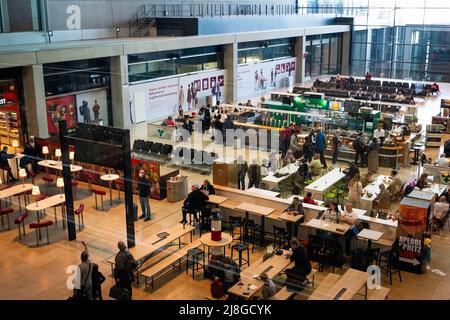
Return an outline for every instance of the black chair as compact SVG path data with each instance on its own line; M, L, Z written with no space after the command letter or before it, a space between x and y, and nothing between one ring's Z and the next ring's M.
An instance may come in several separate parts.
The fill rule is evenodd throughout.
M155 142L154 142L151 147L150 150L151 153L155 154L159 154L162 144L163 143Z
M338 240L334 239L325 239L325 250L324 248L326 258L325 259L324 263L328 265L333 267L333 274L334 272L336 267L339 267L342 271L342 267L344 263L343 249Z
M141 152L145 153L149 153L151 148L153 144L153 142L151 141L145 141L142 147Z
M192 277L194 280L195 274L195 272L205 268L205 255L204 251L199 248L192 248L194 249L189 249L187 253L186 274L187 274L190 268L192 271Z
M398 253L396 249L391 249L380 254L379 257L378 264L379 268L385 271L390 280L390 285L392 285L392 275L396 273L398 273L400 282L402 281L401 276L401 272L399 266L399 258Z
M144 140L138 139L134 141L132 150L135 152L140 152L145 142Z
M292 235L288 232L286 230L284 227L273 226L274 242L274 247L278 247L280 248L284 247L286 243L290 240L291 236Z
M168 144L165 144L161 146L160 153L162 155L169 155L172 151L173 150L173 146Z
M241 242L241 243L236 244L231 247L231 259L236 262L237 260L239 267L240 270L244 261L249 267L250 265L250 260L249 245L246 243ZM233 255L234 251L238 251L238 257L237 259L233 259ZM243 252L246 252L246 259L243 258Z
M242 236L243 238L243 221L242 217L230 216L229 215L229 219L230 235L231 235L233 240L239 240ZM235 230L236 229L240 230L239 231L239 238L235 238L236 233Z
M252 244L252 253L254 253L254 247L257 241L256 238L256 234L257 232L261 232L261 225L255 223L254 220L250 219L246 220L244 217L243 222L245 228L246 228L245 232L246 236L246 241Z

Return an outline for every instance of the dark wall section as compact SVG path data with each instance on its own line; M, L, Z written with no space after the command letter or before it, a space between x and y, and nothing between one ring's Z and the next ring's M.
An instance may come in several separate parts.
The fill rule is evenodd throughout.
M191 36L198 35L198 18L157 18L157 36Z

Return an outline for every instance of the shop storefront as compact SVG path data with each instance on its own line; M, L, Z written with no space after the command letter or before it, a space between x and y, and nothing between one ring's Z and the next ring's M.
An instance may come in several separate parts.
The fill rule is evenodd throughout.
M50 135L58 134L58 121L64 119L67 121L67 126L69 130L75 128L77 122L84 122L93 123L101 125L112 125L112 119L110 91L110 78L109 67L110 63L108 58L96 59L75 61L51 64L44 65L44 74L48 131Z
M24 143L23 134L23 123L20 106L19 86L15 79L10 79L6 80L0 80L0 141L2 145L5 145L23 147Z

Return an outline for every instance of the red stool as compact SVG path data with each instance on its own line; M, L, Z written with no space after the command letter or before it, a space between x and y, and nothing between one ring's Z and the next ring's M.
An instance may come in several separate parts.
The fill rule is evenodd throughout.
M120 198L121 190L124 186L124 181L121 179L119 179L115 181L115 183L117 187L118 191L118 196L120 201Z
M74 214L78 217L78 221L79 231L81 231L81 227L85 228L84 227L84 222L83 218L84 204L80 204L79 208L74 211ZM81 225L80 222L80 215L81 217Z
M36 173L32 172L30 172L29 175L30 178L31 176L32 181L33 186L35 182Z
M32 223L29 225L30 229L35 229L36 233L37 246L39 246L39 230L42 228L46 228L47 242L48 245L49 243L49 238L48 227L53 225L53 221L49 220L45 221L41 221L40 223Z
M54 179L50 177L43 177L43 181L47 182L46 183L46 191L47 193L50 185L50 184L54 182Z
M34 199L36 200L34 201L40 201L45 199L46 197L47 199L47 195L46 194L42 194ZM39 212L35 213L41 217L43 217L42 211L37 211Z
M14 212L14 209L10 208L6 208L4 209L0 209L1 223L1 224L3 228L4 224L3 216L6 216L8 225L8 230L10 230L10 227L9 214Z
M95 174L94 173L86 172L85 174L88 181L88 188L89 192L92 192L92 182L95 178Z
M17 226L18 224L19 235L19 239L21 239L21 224L23 228L23 234L25 237L25 223L24 223L26 218L28 217L28 213L24 213L20 215L14 221Z
M106 196L106 191L96 189L92 188L92 194L93 192L95 196L96 210L98 210L97 197L97 195L100 195L101 197L102 211L104 211L103 196Z
M75 198L77 198L78 193L77 189L78 191L78 182L76 180L72 180L72 186L75 194Z

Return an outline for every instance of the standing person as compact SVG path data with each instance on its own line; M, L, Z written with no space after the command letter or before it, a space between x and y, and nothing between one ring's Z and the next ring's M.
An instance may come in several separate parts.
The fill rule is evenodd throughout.
M88 107L88 103L89 102L85 101L83 103L83 112L84 122L86 123L90 123L91 121L90 108Z
M13 176L11 167L10 167L8 159L12 159L16 155L10 154L7 153L8 149L5 145L0 153L0 166L3 171L7 171L7 179L8 183L13 183L17 181L17 179Z
M117 284L121 287L128 290L129 294L129 300L133 299L132 298L132 282L134 282L134 273L137 268L137 262L127 248L123 241L118 241L118 247L119 251L116 256L115 259L114 277Z
M271 87L274 87L275 86L274 81L274 70L272 67L271 72Z
M245 178L247 174L248 170L248 165L247 161L244 160L242 156L239 156L237 162L237 168L238 190L239 188L240 190L242 185L242 190L245 190Z
M315 128L312 128L310 132L308 138L309 136L309 140L313 146L314 148L316 144L316 138L317 134Z
M306 276L312 271L312 267L305 248L301 246L299 240L295 238L290 240L290 245L292 249L292 253L290 256L290 261L294 262L294 268L286 269L285 271L287 278L286 282L290 283L289 282L289 278L293 278L297 279L300 278L304 282L303 285L306 286L307 280Z
M383 124L381 123L379 123L377 127L378 128L374 130L374 137L378 139L379 139L380 147L383 143L385 138L385 130L383 128Z
M233 145L234 143L234 139L231 138L234 137L234 129L235 127L230 115L228 115L225 120L223 124L223 135L225 142L226 145Z
M257 70L255 70L255 91L259 89L259 75Z
M309 163L309 167L311 171L311 175L314 177L320 176L322 168L322 165L320 161L320 155L317 153L316 153L313 158L313 160Z
M356 165L352 163L350 163L348 168L345 169L344 172L348 181L352 179L356 174L360 174L359 167Z
M94 102L94 105L92 109L94 114L94 120L97 121L99 120L99 115L100 107L96 99Z
M191 86L192 85L188 84L187 96L188 110L191 110L192 94Z
M25 157L24 157L20 160L21 164L20 166L25 169L29 171L28 166L29 164L31 167L31 173L37 174L39 172L39 168L38 163L42 158L42 148L39 143L36 142L34 136L30 136L29 139L28 143L25 145L24 152Z
M348 199L351 204L353 208L361 208L361 197L363 193L363 189L362 184L360 181L360 176L361 175L357 174L349 181L348 187L349 191L348 195Z
M180 107L183 108L183 105L185 97L183 85L181 85L180 88L178 98L178 106L182 106Z
M294 195L298 195L303 193L305 184L304 186L305 181L309 178L309 168L305 158L301 158L300 161L299 167L297 171L294 175L293 180L294 186L292 192Z
M279 167L279 161L276 152L272 152L270 157L269 160L269 170L273 172L277 172L277 171Z
M150 207L149 198L151 194L151 182L149 178L146 174L145 170L141 169L139 172L138 185L139 199L142 211L142 213L139 219L144 219L144 221L148 221L151 220L151 211Z
M192 82L191 86L192 98L193 109L195 110L197 107L198 100L197 99L197 87L194 82L193 84Z
M92 289L92 279L93 265L90 260L89 253L87 246L84 241L82 241L83 247L84 245L84 250L81 254L81 262L78 266L80 274L80 280L79 287L75 287L77 291L77 298L80 300L93 300Z
M92 282L92 290L93 300L97 300L97 299L101 301L103 300L102 295L102 291L101 286L102 284L106 279L103 274L99 271L99 266L95 263L93 263Z
M187 223L186 215L189 213L194 214L194 218L195 222L200 222L198 215L197 217L197 212L202 210L206 205L206 201L210 199L205 193L201 191L198 185L192 185L191 190L186 199L184 200L182 210L182 220L179 222L186 225Z
M248 168L248 173L249 183L248 188L252 188L253 186L256 188L260 187L259 186L260 178L260 167L257 163L257 159L253 159L252 163Z
M378 139L374 137L372 141L369 145L368 152L368 170L374 173L378 173L379 163L379 148Z
M320 156L320 160L324 169L328 168L327 167L327 164L324 156L324 152L327 146L325 134L319 129L321 128L317 128L317 134L316 141L315 150Z
M305 142L303 145L303 154L305 158L307 163L311 162L312 158L314 154L314 147L309 136L305 137Z
M355 165L359 166L358 165L358 160L360 160L361 166L361 167L364 165L365 161L365 142L363 134L363 132L360 132L358 136L354 142L354 147L353 145L355 152Z
M333 136L332 143L332 148L333 156L332 161L334 167L336 165L340 150L340 147L342 143L341 140L340 135L340 131L338 128Z

